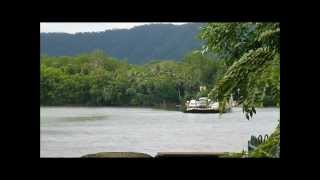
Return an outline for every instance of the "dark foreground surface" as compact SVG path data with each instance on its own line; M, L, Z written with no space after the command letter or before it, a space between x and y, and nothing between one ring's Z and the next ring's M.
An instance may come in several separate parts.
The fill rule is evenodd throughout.
M153 157L149 155L144 153L128 152L99 152L101 153L89 154L82 156L84 158L153 158Z
M143 153L131 152L100 152L100 153L84 155L82 158L155 158L159 159L176 158L226 158L230 157L239 158L243 157L241 153L234 153L220 152L216 153L210 152L163 152L159 153L154 157L148 154Z

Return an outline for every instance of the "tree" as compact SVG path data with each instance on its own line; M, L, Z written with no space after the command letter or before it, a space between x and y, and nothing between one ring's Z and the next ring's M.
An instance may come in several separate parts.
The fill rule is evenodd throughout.
M228 68L224 75L215 85L209 94L209 96L218 100L222 111L224 110L225 105L229 100L231 95L238 92L241 97L237 100L242 104L247 120L256 112L255 107L262 102L267 89L271 91L272 96L277 105L280 106L280 23L211 23L204 28L200 34L200 38L206 41L203 52L212 51L219 53L226 58ZM280 141L280 127L279 124L269 140L258 147L251 155L255 157L267 156L268 157L279 157Z
M210 93L210 97L218 100L222 104L221 109L228 102L231 94L240 93L239 103L243 104L243 109L248 119L255 113L255 107L260 103L266 88L270 87L272 90L277 104L280 104L280 78L279 74L280 70L279 64L280 60L280 45L279 47L280 28L278 23L230 23L224 24L214 23L208 25L201 33L200 37L206 41L207 43L204 48L205 51L212 50L219 53L228 55L228 59L232 59L233 63L228 68L222 79L220 79ZM237 47L238 42L245 48L243 50L231 51L232 47ZM251 32L243 38L238 37L236 32L245 32ZM223 41L225 41L231 46L223 45ZM251 27L254 27L255 32L250 31ZM250 50L246 48L250 46ZM219 38L213 38L212 36L217 37Z
M65 56L59 57L41 56L41 81L40 86L41 94L40 101L42 105L92 105L97 106L120 105L143 105L150 106L162 104L177 104L182 103L187 98L192 98L196 97L200 85L211 87L218 72L220 65L217 61L198 52L188 53L181 61L173 60L157 60L147 64L141 65L132 65L114 58L100 51L95 51L88 54L82 54L75 56Z

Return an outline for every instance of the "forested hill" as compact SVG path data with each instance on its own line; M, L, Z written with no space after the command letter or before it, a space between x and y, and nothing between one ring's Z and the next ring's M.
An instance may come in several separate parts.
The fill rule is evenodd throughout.
M63 56L76 55L93 51L99 49L110 55L119 59L127 59L128 63L135 64L142 64L154 59L169 59L173 60L182 58L188 51L201 48L201 43L197 36L200 27L204 25L203 23L190 23L182 25L162 24L155 24L139 26L129 29L107 30L103 32L79 33L74 34L62 33L40 33L41 41L41 54L45 54L51 56Z

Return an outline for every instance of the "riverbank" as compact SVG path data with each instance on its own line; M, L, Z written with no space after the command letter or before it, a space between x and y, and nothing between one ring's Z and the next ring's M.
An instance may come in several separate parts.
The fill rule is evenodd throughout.
M48 108L63 107L68 108L79 107L79 108L83 107L92 108L98 108L102 107L102 108L106 107L115 108L162 108L167 109L165 108L172 109L176 109L179 107L175 106L179 104L162 105L147 106L139 105L110 105L106 106L100 105L74 105L68 104L66 105L40 105L40 107Z
M40 106L40 108L93 108L116 108L123 109L130 108L128 109L137 108L141 109L146 108L157 109L162 110L175 111L179 111L183 112L184 111L183 107L175 105L176 104L173 104L165 106L160 105L154 106L137 106L131 105L113 106L102 106L80 105L73 105L55 106Z

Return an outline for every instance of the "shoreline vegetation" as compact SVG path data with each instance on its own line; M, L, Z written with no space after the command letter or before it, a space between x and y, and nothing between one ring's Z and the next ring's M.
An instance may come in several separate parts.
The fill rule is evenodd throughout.
M224 71L226 70L222 62L224 62L210 56L206 56L196 51L188 54L181 60L176 60L156 61L143 65L132 65L113 58L100 51L96 51L91 53L74 56L65 56L57 57L41 56L40 83L40 105L51 106L63 106L65 105L78 106L158 106L162 107L179 105L184 106L185 102L188 100L204 96L208 96L209 90L213 88L217 80L221 78ZM270 98L272 96L271 92L266 92L263 102L260 106L266 106L275 105L275 101ZM235 100L238 97L234 95Z
M222 62L208 56L204 56L198 52L191 52L182 59L178 60L158 60L142 65L135 65L127 63L109 56L101 51L98 50L92 53L75 56L65 56L57 57L41 56L41 60L40 101L41 105L64 105L68 104L101 106L110 105L159 106L164 106L172 104L176 105L180 105L190 98L195 98L209 93L199 91L199 86L204 86L211 89L218 73L223 70L222 66Z

